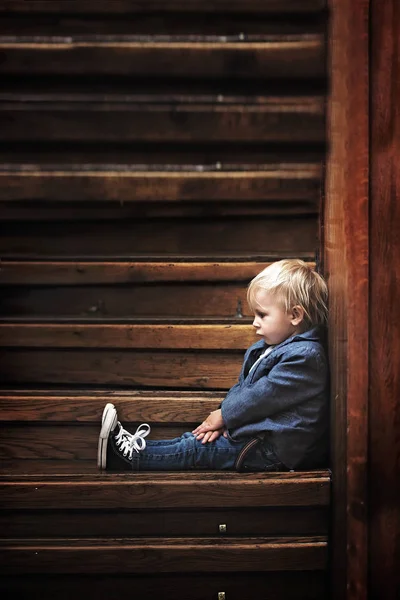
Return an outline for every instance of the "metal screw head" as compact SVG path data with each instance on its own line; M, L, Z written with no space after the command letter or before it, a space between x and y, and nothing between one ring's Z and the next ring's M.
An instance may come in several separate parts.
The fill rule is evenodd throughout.
M219 524L219 532L222 533L226 533L227 531L227 525L225 524Z

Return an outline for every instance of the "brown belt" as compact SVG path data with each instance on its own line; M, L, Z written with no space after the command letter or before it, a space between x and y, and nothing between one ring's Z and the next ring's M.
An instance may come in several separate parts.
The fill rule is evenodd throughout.
M236 459L235 464L235 470L239 472L242 471L242 466L245 458L250 451L255 447L264 441L264 438L261 434L260 436L253 438L247 442L241 450Z

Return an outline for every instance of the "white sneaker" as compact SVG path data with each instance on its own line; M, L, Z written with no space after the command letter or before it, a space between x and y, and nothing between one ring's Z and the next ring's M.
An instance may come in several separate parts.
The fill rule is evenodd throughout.
M115 450L118 454L118 455L126 459L132 460L133 449L138 453L144 450L146 446L146 442L144 438L148 436L150 432L150 426L146 423L140 425L134 434L129 432L123 428L120 422L118 422L119 428L119 432L114 436Z
M110 434L115 428L118 422L117 417L117 413L116 409L114 405L110 403L107 403L103 411L102 418L102 424L98 444L97 465L100 470L106 469L107 461L107 451L108 441Z
M123 428L117 417L117 412L114 404L108 403L103 410L101 431L99 437L97 463L99 469L104 470L108 467L118 470L125 470L132 467L131 459L134 450L138 453L145 449L146 445L145 437L149 436L150 430L150 426L146 423L140 425L134 434ZM117 427L119 428L117 433Z

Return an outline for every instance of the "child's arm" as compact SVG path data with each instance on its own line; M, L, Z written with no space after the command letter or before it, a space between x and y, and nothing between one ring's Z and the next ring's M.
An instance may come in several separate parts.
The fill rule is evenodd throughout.
M305 350L287 353L269 372L263 375L253 383L244 382L231 388L221 406L223 420L228 430L239 427L247 423L258 423L261 431L263 427L263 421L276 414L292 409L296 405L316 397L325 390L327 378L327 366L325 358L320 352Z
M202 439L204 444L208 441L213 441L219 437L224 432L225 426L224 422L222 418L222 414L221 409L218 409L212 412L211 412L209 416L194 430L192 432L196 437L198 439Z
M226 428L222 428L217 430L212 431L208 431L204 433L200 433L196 435L195 434L196 439L200 441L201 440L203 444L207 443L208 442L212 442L219 438L222 434L225 437L227 437L227 432Z

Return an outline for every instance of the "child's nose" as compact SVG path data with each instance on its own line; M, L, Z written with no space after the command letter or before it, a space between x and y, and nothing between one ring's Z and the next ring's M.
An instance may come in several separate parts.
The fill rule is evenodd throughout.
M258 326L257 318L255 315L252 325L254 325L252 326L257 328Z

